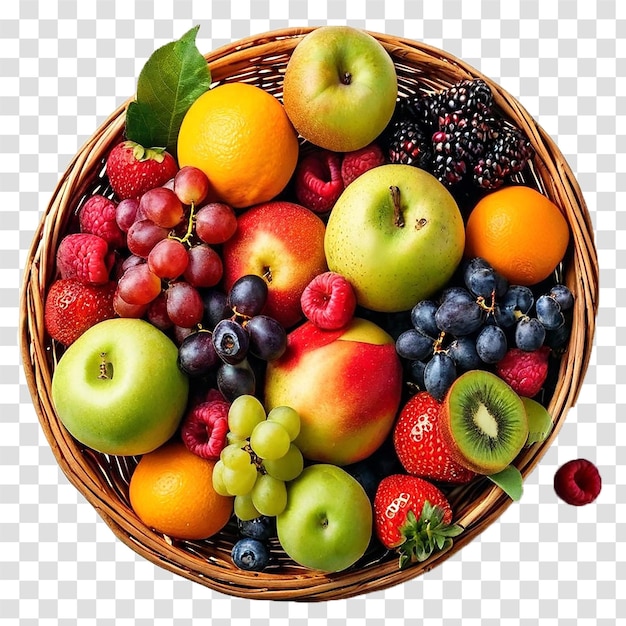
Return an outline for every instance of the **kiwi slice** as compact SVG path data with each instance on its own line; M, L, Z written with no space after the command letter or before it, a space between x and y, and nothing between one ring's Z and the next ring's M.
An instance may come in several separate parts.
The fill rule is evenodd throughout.
M511 463L526 443L528 435L528 423L524 405L519 395L503 380L491 372L480 370L470 370L456 379L448 391L441 408L441 432L454 460L471 470L481 474L490 475L501 471Z
M543 442L551 432L553 427L552 418L546 408L538 402L530 398L521 397L526 410L528 425L528 437L525 445L529 446L535 443Z

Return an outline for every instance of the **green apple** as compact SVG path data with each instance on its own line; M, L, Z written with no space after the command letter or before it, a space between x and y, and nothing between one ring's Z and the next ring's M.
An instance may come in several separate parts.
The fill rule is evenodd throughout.
M286 67L283 90L283 100L286 113L300 135L315 145L338 152L357 150L372 142L386 127L394 112L398 92L396 71L393 61L381 43L365 31L347 26L327 25L311 31L296 46Z
M383 312L397 312L411 309L418 301L428 298L448 282L462 259L465 241L463 218L451 193L431 174L417 167L401 164L386 164L368 170L346 187L331 211L325 235L325 252L329 269L345 276L353 286L359 304L373 310Z
M62 356L54 370L51 389L53 402L59 419L75 439L98 452L116 455L139 455L152 451L167 441L176 430L187 406L189 382L177 365L178 349L171 339L147 321L132 318L113 318L92 326L71 345Z
M370 542L373 522L372 507L364 489L353 477L344 470L331 464L316 464L306 467L298 478L288 483L288 496L286 509L276 517L277 536L284 550L290 558L303 566L328 572L336 572L346 569L363 556Z

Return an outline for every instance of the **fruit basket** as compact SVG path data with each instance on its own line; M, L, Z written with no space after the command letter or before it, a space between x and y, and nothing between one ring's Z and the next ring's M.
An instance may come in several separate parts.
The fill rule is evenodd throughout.
M44 322L44 302L55 273L55 255L60 241L73 222L76 209L87 196L107 187L103 158L122 137L129 100L112 113L72 160L54 192L37 231L26 262L20 309L21 350L27 381L42 428L64 474L94 508L119 539L142 557L176 574L223 593L246 598L318 601L345 598L398 585L435 567L471 541L502 514L512 501L493 483L481 479L450 489L449 496L456 522L464 529L450 548L437 552L425 561L399 570L397 556L378 547L370 548L354 567L332 574L303 568L292 561L273 543L273 564L262 572L246 572L234 566L230 557L237 530L229 524L218 534L204 541L176 541L157 533L141 523L130 506L127 487L138 458L100 454L78 443L58 421L51 395L52 374L58 359L57 348L46 333ZM561 281L576 295L570 339L554 378L553 392L547 405L555 427L546 440L524 449L515 462L523 477L530 473L551 445L580 391L592 348L598 301L598 268L591 221L579 186L557 146L518 101L487 77L448 53L418 42L384 34L370 33L383 45L395 63L401 99L421 91L443 89L464 78L482 78L491 88L497 109L529 138L535 154L524 175L524 183L541 191L563 209L571 230L570 244L562 264L557 269ZM289 28L243 39L210 52L206 57L214 83L243 82L253 84L280 98L285 68L295 48L311 28Z

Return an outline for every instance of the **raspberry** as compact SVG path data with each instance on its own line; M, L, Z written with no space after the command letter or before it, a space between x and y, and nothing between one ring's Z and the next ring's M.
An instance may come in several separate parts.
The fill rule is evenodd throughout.
M356 308L356 296L350 282L341 274L329 271L318 275L310 282L304 290L301 297L301 304L304 315L318 328L328 330L334 330L342 328L352 319Z
M98 235L106 241L111 249L115 249L125 247L125 236L116 221L116 205L110 198L97 194L90 196L80 210L79 217L80 230L84 233L89 233Z
M585 459L576 459L568 462L561 466L554 475L554 488L557 496L570 505L581 506L590 503L596 499L600 493L602 484L601 477L597 468L593 463Z
M385 160L382 150L377 143L372 143L356 151L345 153L342 161L341 170L341 175L345 186L348 186L355 179L366 171L380 165L384 164Z
M225 447L228 430L228 412L230 404L224 400L212 399L201 403L190 410L184 419L181 430L182 439L188 449L195 454L205 459L215 459L219 458L221 450Z
M548 361L551 351L546 345L538 349L530 352L515 348L510 349L507 353L496 365L496 373L512 387L520 396L533 397L539 392L546 379L548 371Z
M102 284L109 280L109 273L113 266L115 259L114 253L109 252L108 242L98 235L87 233L76 233L67 235L61 240L56 254L57 267L62 278L75 278L85 283Z
M316 213L325 213L331 210L344 188L344 184L341 175L341 159L340 154L326 150L320 150L307 155L300 161L295 174L295 193L299 203Z

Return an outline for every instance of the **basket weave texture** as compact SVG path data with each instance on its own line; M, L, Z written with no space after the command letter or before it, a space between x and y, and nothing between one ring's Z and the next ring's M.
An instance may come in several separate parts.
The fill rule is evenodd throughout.
M248 598L318 601L345 598L390 587L406 581L434 568L477 536L503 513L511 501L487 479L456 488L448 495L457 521L465 529L448 551L436 553L425 562L399 571L396 556L372 549L354 568L333 575L304 569L289 560L277 544L273 546L275 563L261 574L239 570L231 562L230 551L237 534L230 525L215 537L202 542L174 541L143 526L129 506L128 483L138 458L105 456L83 447L68 434L56 417L51 397L51 381L57 350L45 332L43 311L46 293L56 274L55 252L84 196L97 192L106 154L122 137L128 101L118 108L80 149L62 177L43 216L26 261L20 308L20 333L22 360L33 402L46 437L64 474L89 502L121 541L145 558L163 568L225 594ZM525 182L547 195L563 210L572 231L571 243L559 276L576 295L571 340L560 364L556 385L547 407L555 423L549 439L524 450L515 463L525 478L534 468L556 436L581 387L591 353L598 302L598 266L591 221L580 188L557 146L519 103L501 87L460 60L440 50L415 41L370 32L384 46L396 64L400 98L421 91L440 90L464 78L482 78L491 87L498 110L529 137L536 154ZM241 81L254 84L280 98L285 67L296 45L312 28L291 28L247 38L219 48L206 56L215 83Z

